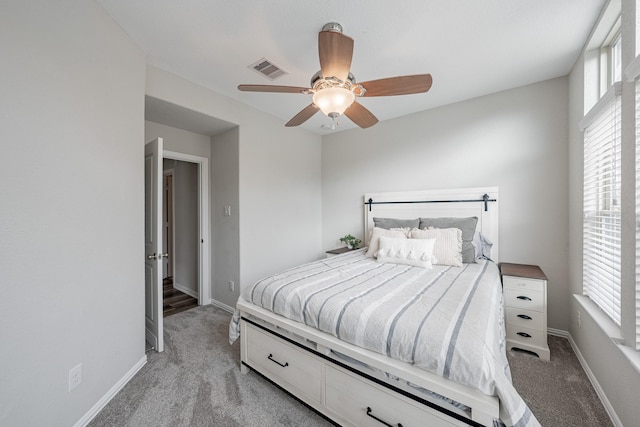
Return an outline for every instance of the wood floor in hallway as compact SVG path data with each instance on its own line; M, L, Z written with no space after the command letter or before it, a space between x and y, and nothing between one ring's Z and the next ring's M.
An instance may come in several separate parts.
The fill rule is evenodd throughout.
M167 317L167 316L191 309L198 306L198 300L191 296L178 290L173 287L173 277L163 279L163 317Z

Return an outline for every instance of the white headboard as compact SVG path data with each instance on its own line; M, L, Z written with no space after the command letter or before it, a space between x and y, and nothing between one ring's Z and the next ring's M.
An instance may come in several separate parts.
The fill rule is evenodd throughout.
M495 262L499 262L499 208L498 187L480 187L476 188L414 191L375 193L365 193L364 198L364 222L365 226L364 235L365 245L368 245L369 232L374 226L373 217L386 218L413 219L423 217L478 217L477 229L493 243L491 257Z

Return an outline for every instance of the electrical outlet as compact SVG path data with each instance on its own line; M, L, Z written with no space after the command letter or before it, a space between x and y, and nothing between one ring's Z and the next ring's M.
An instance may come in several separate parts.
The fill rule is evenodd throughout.
M230 279L228 286L229 284L229 289L232 293L233 292L235 291L235 285L234 281L231 281Z
M79 364L73 368L69 370L69 378L68 391L70 392L82 383L82 364Z
M577 312L577 320L579 328L581 328L581 313L579 309Z

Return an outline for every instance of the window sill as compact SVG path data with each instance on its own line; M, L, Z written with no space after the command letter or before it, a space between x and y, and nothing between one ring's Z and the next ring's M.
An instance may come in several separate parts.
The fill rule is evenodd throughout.
M640 352L629 346L625 345L621 332L620 327L613 322L596 304L587 297L582 295L574 294L573 296L583 309L611 340L613 344L617 347L637 372L640 373Z

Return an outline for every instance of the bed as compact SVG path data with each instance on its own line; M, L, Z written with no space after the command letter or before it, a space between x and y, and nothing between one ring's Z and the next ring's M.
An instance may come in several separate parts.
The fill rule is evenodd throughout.
M365 248L298 266L263 279L243 290L230 325L230 341L241 339L241 368L244 373L254 370L337 424L359 426L463 426L538 426L538 422L512 385L506 356L502 292L497 262L499 258L498 188L490 187L465 189L365 194L363 199Z

